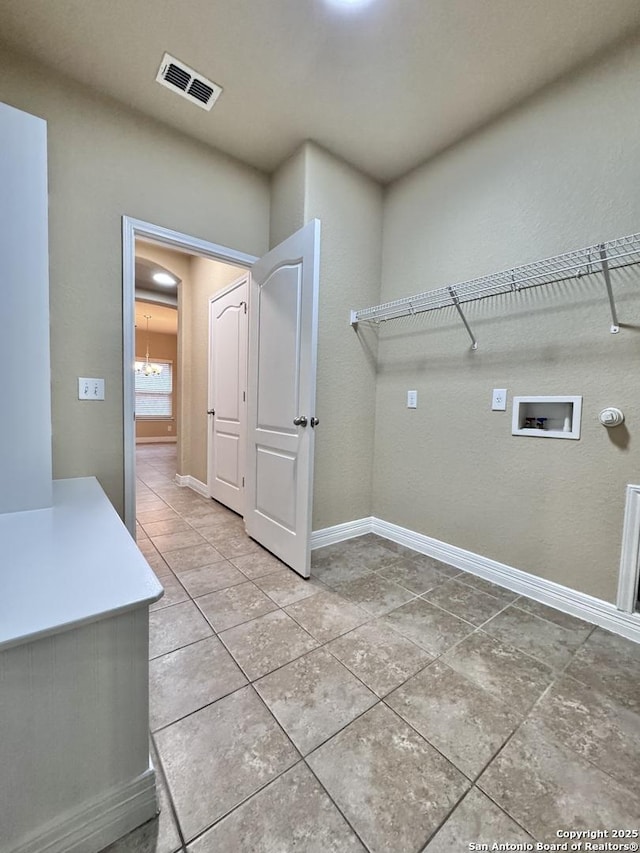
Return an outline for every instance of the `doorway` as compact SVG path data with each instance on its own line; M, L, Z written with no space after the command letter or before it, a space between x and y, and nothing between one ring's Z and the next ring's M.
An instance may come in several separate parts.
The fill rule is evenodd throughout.
M162 247L175 250L196 258L216 260L234 267L237 275L244 269L249 269L258 258L229 248L129 217L123 217L123 399L124 421L124 489L125 523L131 534L135 537L135 452L136 442L135 419L135 374L131 367L136 360L134 327L135 309L135 267L136 241L140 240ZM177 429L179 453L182 449L184 418L178 415ZM208 389L205 377L203 410L206 414ZM205 338L208 342L208 317L205 308ZM199 400L202 393L200 383L195 400ZM185 485L197 486L196 482L184 482ZM206 365L199 373L207 374ZM192 366L183 363L184 371Z
M246 377L246 442L243 437L241 419L235 418L240 429L235 436L227 430L225 437L235 441L237 460L244 451L247 455L244 519L247 533L301 575L309 578L315 430L319 422L315 406L320 230L319 219L310 222L259 259L143 222L123 217L123 365L126 522L131 532L135 529L135 445L133 377L133 330L134 262L136 237L193 254L197 265L212 260L232 265L233 272L251 267L245 279L247 299L234 302L237 316L248 315L248 339L245 329L240 336L248 369ZM208 381L211 349L206 368L200 371L207 387L201 406L202 417L216 417ZM208 297L206 311L191 311L192 322L206 322L208 344L210 308ZM210 497L204 481L182 482ZM234 476L237 486L243 466L237 463ZM242 388L241 373L237 371L236 394ZM212 433L211 421L206 421L205 434ZM180 432L185 433L184 419Z

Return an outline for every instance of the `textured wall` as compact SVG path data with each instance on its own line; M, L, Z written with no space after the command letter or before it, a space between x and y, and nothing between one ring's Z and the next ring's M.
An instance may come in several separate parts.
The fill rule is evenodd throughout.
M472 354L464 329L452 309L388 325L381 333L377 399L373 511L379 517L608 600L616 595L625 484L639 481L638 429L640 402L635 379L640 351L640 273L637 267L613 276L623 330L612 336L603 279L593 278L470 305L467 313L481 346ZM640 136L639 43L547 90L389 188L385 206L382 301L455 282L640 230L640 163L636 148ZM511 396L515 394L580 394L585 398L580 442L510 436ZM627 415L626 426L611 434L597 424L597 412L606 405L619 405ZM491 388L509 388L509 413L490 412ZM406 410L406 390L418 389L419 409Z
M303 145L272 174L271 185L270 230L270 247L274 247L300 228L305 224L305 197L307 156L308 146Z
M370 515L374 423L376 337L367 329L357 336L348 325L350 309L378 301L380 280L382 209L382 190L379 185L350 166L312 143L305 143L272 177L271 246L275 245L313 218L321 220L318 351L316 411L321 423L316 433L313 522L313 530Z
M377 302L379 295L382 212L382 190L378 184L317 146L309 143L306 147L306 187L305 222L317 217L322 222L319 305L317 399L316 411L321 423L316 434L313 530L371 515L371 485L374 427L375 371L375 336L365 330L359 336L354 333L348 322L350 309Z
M269 181L264 175L110 101L104 100L36 65L3 51L3 71L0 81L0 100L48 120L49 160L49 205L53 447L53 473L58 478L96 474L116 508L123 509L121 216L125 214L258 255L267 249L269 220ZM77 401L77 376L105 376L107 397L104 406L92 407Z

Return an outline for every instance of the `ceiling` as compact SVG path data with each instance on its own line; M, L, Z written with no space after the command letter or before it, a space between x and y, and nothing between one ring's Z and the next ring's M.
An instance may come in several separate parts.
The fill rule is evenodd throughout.
M172 334L177 334L178 328L178 313L177 309L157 304L153 304L136 300L135 303L135 323L137 331L143 332L143 346L146 344L144 334L146 331L146 320L145 315L150 315L149 324L149 331L153 333ZM153 348L151 348L151 355L153 355Z
M324 0L39 0L7 0L0 5L0 36L7 44L140 111L263 170L272 171L304 140L312 139L384 183L394 179L511 106L640 27L639 0L373 0L359 8L339 8ZM209 114L154 82L165 50L223 87L223 95Z
M165 267L153 261L140 257L136 256L135 261L135 286L137 290L140 289L166 297L177 299L177 288L181 280L172 272ZM153 276L160 273L168 275L173 279L174 284L163 284L157 283Z

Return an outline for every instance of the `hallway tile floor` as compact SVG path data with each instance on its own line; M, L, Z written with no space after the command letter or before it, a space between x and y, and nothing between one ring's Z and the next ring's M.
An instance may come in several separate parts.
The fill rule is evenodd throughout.
M138 543L167 591L150 612L150 703L151 747L160 793L161 816L110 847L109 853L420 853L457 853L472 844L558 842L557 830L637 829L640 821L640 646L430 558L371 534L314 551L310 581L301 579L245 535L242 519L227 509L175 484L175 446L148 445L138 448Z

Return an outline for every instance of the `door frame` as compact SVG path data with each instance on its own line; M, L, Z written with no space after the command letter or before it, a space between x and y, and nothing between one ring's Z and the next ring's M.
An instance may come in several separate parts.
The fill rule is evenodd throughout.
M122 270L123 292L122 308L123 350L123 435L124 457L124 521L131 535L135 538L136 492L135 449L135 379L133 369L135 358L135 238L147 239L164 246L215 260L230 263L242 268L250 269L258 257L218 244L161 226L124 215L122 219Z
M245 286L246 290L245 311L246 323L245 348L245 374L244 378L245 394L248 394L248 346L249 342L248 309L250 294L251 273L247 269L247 273L243 273L233 282L211 296L208 301L209 311L209 338L208 361L208 409L212 408L213 373L212 369L213 329L211 314L213 303L231 293L239 287ZM246 474L247 409L248 401L245 396L243 414L240 431L242 448L241 452ZM209 477L211 460L213 452L214 427L208 429L207 440L207 493L212 497ZM242 492L242 511L240 515L244 518L246 507L246 492Z

